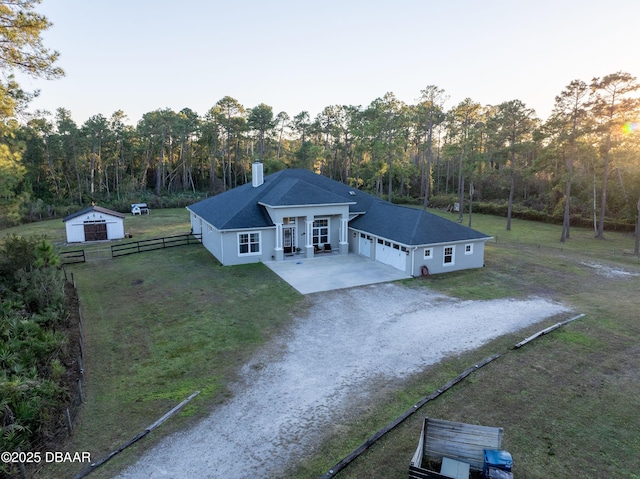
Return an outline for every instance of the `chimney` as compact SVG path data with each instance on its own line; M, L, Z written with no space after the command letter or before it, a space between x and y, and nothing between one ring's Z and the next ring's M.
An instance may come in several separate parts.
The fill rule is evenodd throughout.
M263 183L263 164L257 161L252 164L252 187L260 187Z

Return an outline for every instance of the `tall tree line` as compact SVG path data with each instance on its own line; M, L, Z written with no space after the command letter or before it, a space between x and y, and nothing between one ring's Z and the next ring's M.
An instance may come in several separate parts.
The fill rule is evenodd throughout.
M570 237L570 218L575 215L594 218L594 235L603 238L606 219L636 221L640 184L638 169L638 81L628 73L619 72L588 82L574 80L558 94L552 115L544 122L521 100L510 100L497 105L483 105L469 98L446 109L447 95L443 88L428 84L413 104L406 104L389 91L366 106L329 105L313 118L306 110L291 116L262 103L248 108L229 95L219 99L202 117L187 107L179 111L160 109L146 113L136 125L129 124L122 110L108 117L97 113L80 126L74 122L70 111L60 108L53 114L35 114L19 128L19 138L25 143L22 162L35 196L47 204L64 201L85 205L91 201L126 200L147 191L155 194L197 192L218 193L250 181L251 162L263 160L267 173L290 167L306 168L393 201L413 201L426 206L452 197L459 209L461 222L473 201L505 203L508 230L515 205L564 218L562 241Z

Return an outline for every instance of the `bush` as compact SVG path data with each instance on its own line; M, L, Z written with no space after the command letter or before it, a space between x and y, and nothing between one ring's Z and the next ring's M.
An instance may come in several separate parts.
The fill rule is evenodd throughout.
M443 209L452 208L454 203L458 202L459 200L458 196L453 194L448 195L435 195L430 197L429 202L429 206L438 209Z
M33 269L36 259L36 246L40 239L34 237L26 238L14 235L7 235L4 241L4 245L0 250L0 280L10 284L14 281L16 272L23 270L27 271Z
M422 199L420 198L416 198L409 196L395 196L397 197L393 197L393 203L395 204L408 205L421 205L422 203Z
M50 438L59 426L61 411L69 396L63 381L65 370L63 352L68 341L66 335L58 331L59 326L67 322L68 316L64 286L63 272L54 266L57 260L50 243L41 239L9 236L0 250L0 265L5 283L0 288L0 451L33 450ZM0 476L16 474L9 464L0 463Z

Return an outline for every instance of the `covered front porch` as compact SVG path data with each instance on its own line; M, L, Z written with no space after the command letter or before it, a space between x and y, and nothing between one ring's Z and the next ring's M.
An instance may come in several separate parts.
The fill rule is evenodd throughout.
M288 257L301 256L307 259L328 253L347 255L349 250L349 245L347 236L348 230L348 216L341 214L327 214L323 215L291 216L283 216L282 221L275 222L275 246L273 260L281 261Z

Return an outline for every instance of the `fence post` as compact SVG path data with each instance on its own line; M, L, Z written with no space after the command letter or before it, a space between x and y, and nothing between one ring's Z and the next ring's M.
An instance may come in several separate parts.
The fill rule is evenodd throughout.
M69 433L71 433L72 429L72 424L70 415L69 408L66 408L65 411L65 416Z
M78 382L78 389L80 401L80 402L82 405L85 401L85 399L83 391L83 384L82 377L80 377L77 382Z

